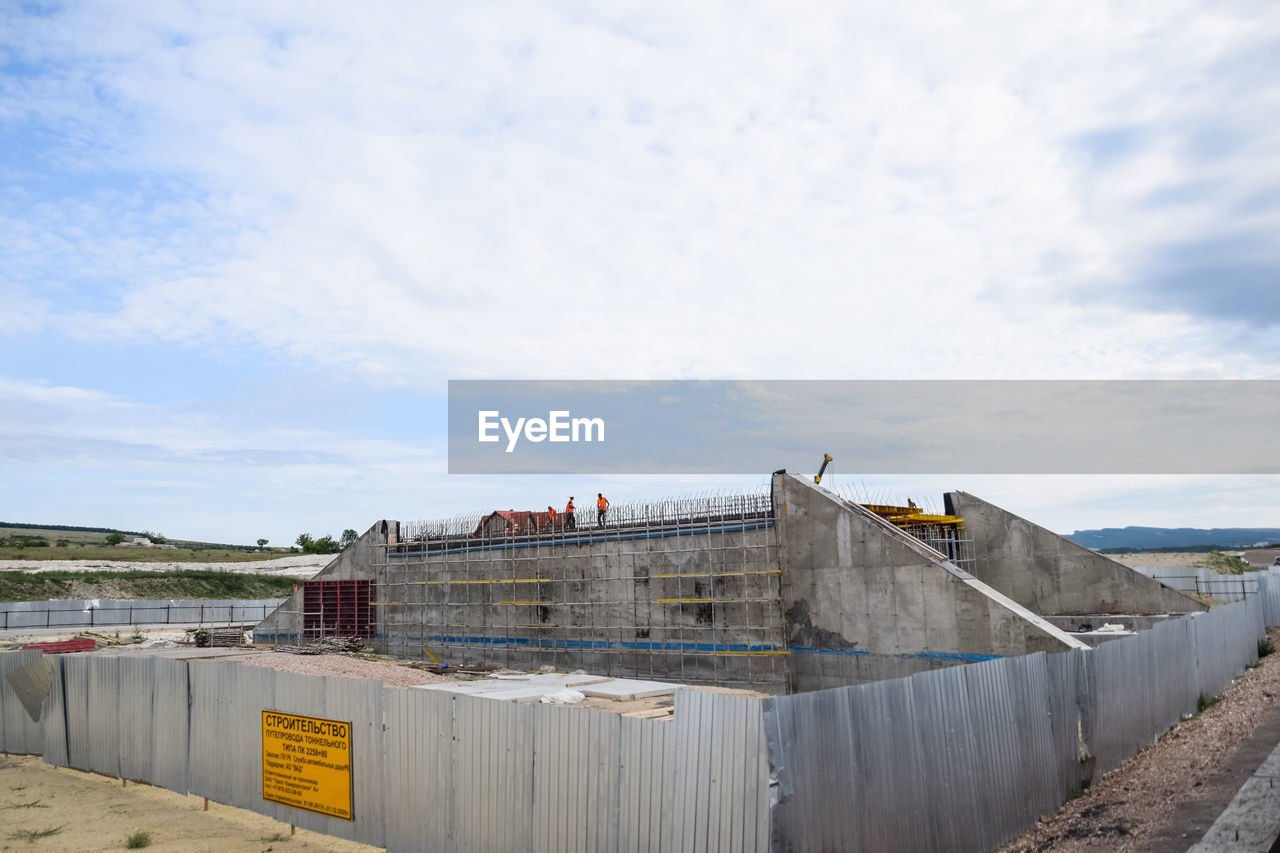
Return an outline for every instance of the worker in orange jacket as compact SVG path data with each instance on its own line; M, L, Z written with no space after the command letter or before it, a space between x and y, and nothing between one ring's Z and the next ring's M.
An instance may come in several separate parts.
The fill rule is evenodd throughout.
M576 530L574 498L570 495L565 511L565 530Z
M609 504L607 500L602 494L598 492L597 505L597 528L603 528L605 524L605 519Z
M554 532L556 525L556 512L552 506L547 506L548 526L549 529Z

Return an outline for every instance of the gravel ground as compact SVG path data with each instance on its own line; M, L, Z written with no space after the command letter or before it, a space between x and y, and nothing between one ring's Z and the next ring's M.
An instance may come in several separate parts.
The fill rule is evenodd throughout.
M241 573L276 575L309 579L334 559L334 555L297 555L269 560L217 563L199 562L138 562L120 560L0 560L0 570L34 573L53 571L141 571L161 572L184 571L227 571Z
M1222 694L1221 701L1162 736L1158 742L1104 777L1080 797L1064 805L1055 815L1043 818L1040 827L1000 849L1002 853L1036 853L1049 850L1076 853L1100 851L1133 851L1145 849L1148 838L1174 816L1174 812L1216 771L1280 703L1280 655L1271 655L1261 660L1261 666L1242 675ZM1268 637L1280 648L1280 629L1268 629ZM1199 839L1188 838L1185 847Z
M258 652L232 657L219 658L219 661L230 661L247 665L267 667L277 671L304 674L381 680L386 686L403 687L452 681L457 680L450 677L433 673L405 664L370 660L338 654L302 655L280 652Z

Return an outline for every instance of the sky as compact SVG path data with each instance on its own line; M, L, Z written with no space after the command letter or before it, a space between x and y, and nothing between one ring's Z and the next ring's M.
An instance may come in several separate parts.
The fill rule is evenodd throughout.
M760 478L447 475L448 379L1280 379L1280 7L1269 2L999 3L566 3L0 2L0 521L147 529L175 537L241 543L364 529L380 518L414 519L548 503L603 490L615 500L761 486ZM1280 492L1273 477L859 477L856 457L836 453L833 475L875 493L906 498L963 488L1059 531L1105 526L1280 526ZM810 459L780 460L777 467L815 470L825 447Z

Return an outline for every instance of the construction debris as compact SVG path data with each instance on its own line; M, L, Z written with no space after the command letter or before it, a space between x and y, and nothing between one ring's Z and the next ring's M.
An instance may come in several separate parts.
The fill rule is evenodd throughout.
M343 637L330 636L313 639L299 645L282 645L275 647L274 651L305 655L356 653L360 652L366 648L365 641L357 637Z
M194 639L196 646L201 648L216 647L232 647L245 645L245 632L243 628L234 627L232 628L199 628L194 633Z

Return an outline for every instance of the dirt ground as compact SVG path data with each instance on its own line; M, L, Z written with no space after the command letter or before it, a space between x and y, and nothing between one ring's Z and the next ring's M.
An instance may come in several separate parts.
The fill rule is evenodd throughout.
M1139 552L1126 554L1111 554L1103 555L1110 559L1130 567L1159 568L1191 568L1208 567L1208 554L1197 552L1184 553L1180 552Z
M88 853L125 850L127 837L139 831L150 834L149 852L165 853L295 853L299 851L332 851L336 853L355 853L380 849L299 829L291 836L289 825L251 812L211 802L205 812L203 799L133 782L124 787L119 780L45 764L37 757L0 755L0 851L73 851Z
M0 560L0 570L34 573L52 571L106 571L111 572L142 571L159 572L220 570L239 573L266 574L309 579L335 558L331 555L298 555L274 559L238 562L149 562L122 560L36 560L6 559ZM95 597L105 597L100 592Z
M1220 701L1162 736L1157 743L1107 775L1079 797L1065 804L1056 814L1042 817L1040 827L1000 849L1002 853L1040 853L1044 851L1087 853L1185 850L1199 839L1280 739L1280 653L1263 658L1259 667L1244 674L1222 693ZM1280 647L1280 629L1268 629L1272 643Z

